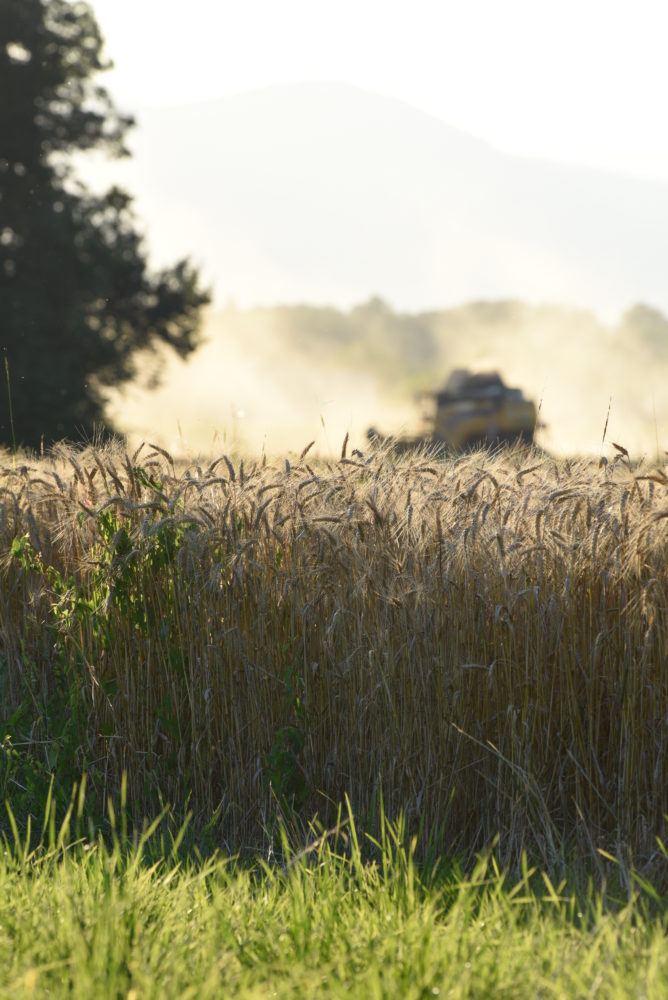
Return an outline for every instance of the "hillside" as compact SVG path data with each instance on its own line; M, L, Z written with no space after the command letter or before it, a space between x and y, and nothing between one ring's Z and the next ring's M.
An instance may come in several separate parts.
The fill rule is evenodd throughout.
M139 111L132 180L155 254L164 259L192 252L214 283L218 304L233 296L240 304L303 301L349 306L377 294L410 311L484 298L512 298L583 306L609 318L642 300L668 311L664 269L668 253L668 184L505 155L484 143L398 101L335 84L301 84L236 95L197 105Z

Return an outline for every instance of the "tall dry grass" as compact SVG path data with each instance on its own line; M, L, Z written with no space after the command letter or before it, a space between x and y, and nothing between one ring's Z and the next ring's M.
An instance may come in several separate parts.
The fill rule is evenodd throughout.
M594 856L598 847L650 863L657 833L664 835L668 782L668 489L662 469L633 469L625 458L602 469L591 461L559 461L521 450L493 458L483 453L441 462L420 455L398 459L383 451L326 464L308 455L280 464L216 462L179 471L167 454L149 447L131 458L113 450L62 451L51 460L4 466L0 482L0 546L3 562L0 607L0 665L5 718L16 711L13 739L26 742L49 763L59 750L53 693L66 684L78 763L88 769L100 796L116 790L126 769L129 801L135 814L154 809L157 790L168 801L189 801L198 818L217 813L220 833L229 845L258 844L275 804L268 776L309 814L326 817L347 792L358 814L371 822L382 792L387 815L404 810L409 824L453 850L478 849L498 833L501 858L514 865L525 847L551 865L574 849ZM27 534L33 561L10 555L11 543Z

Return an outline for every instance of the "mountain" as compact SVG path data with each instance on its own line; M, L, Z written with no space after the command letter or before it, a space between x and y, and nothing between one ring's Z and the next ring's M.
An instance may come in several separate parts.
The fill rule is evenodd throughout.
M219 304L232 297L242 304L307 301L349 306L376 293L402 309L441 307L472 299L509 297L587 307L611 318L640 300L667 311L668 183L505 155L486 144L400 102L334 83L277 87L184 107L140 111L134 141L133 186L155 255L166 260L177 254L192 253L213 285Z

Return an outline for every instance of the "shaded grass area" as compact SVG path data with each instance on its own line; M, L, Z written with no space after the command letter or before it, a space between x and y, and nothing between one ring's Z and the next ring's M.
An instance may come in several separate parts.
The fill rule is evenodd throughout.
M41 837L40 846L31 849L19 835L0 854L0 995L20 998L33 996L68 997L178 998L294 996L423 998L430 997L664 997L668 990L668 906L646 882L634 879L624 899L564 881L559 884L523 865L522 875L510 881L500 870L494 853L481 857L467 876L441 865L431 870L418 867L403 823L391 824L382 819L379 839L360 837L353 822L338 823L335 831L315 831L303 850L293 853L284 834L276 857L245 864L226 857L178 861L179 837L169 850L154 823L134 842L115 829L109 845L100 837L72 843L69 822Z
M311 462L308 449L280 463L218 461L181 469L159 448L127 455L116 449L59 452L47 460L7 464L0 476L0 795L10 797L22 819L41 812L52 772L61 807L82 771L88 773L91 818L100 823L126 772L129 813L138 823L168 802L226 850L265 848L279 809L329 824L347 793L362 827L377 833L380 799L391 816L403 810L419 851L473 857L496 837L502 865L518 871L523 851L548 871L565 871L573 857L587 857L601 879L599 847L650 873L658 858L656 836L665 838L667 803L668 478L661 467L633 467L621 450L616 465L560 461L522 450L437 461L427 455L397 457L382 450L347 456L345 445L339 462Z

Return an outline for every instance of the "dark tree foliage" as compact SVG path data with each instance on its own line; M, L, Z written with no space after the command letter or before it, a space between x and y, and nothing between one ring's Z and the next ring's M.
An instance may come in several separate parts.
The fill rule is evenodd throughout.
M75 179L67 157L76 152L97 149L115 157L127 155L123 137L133 121L117 112L106 90L95 83L96 74L110 65L102 58L102 37L89 4L62 0L0 0L0 358L7 359L16 442L36 448L62 438L90 437L104 422L104 389L133 377L137 351L164 342L184 356L196 347L199 312L210 296L199 287L198 275L186 259L157 274L149 273L141 237L136 231L130 196L115 187L102 196L94 195ZM4 359L0 373L0 442L11 444L10 411Z

